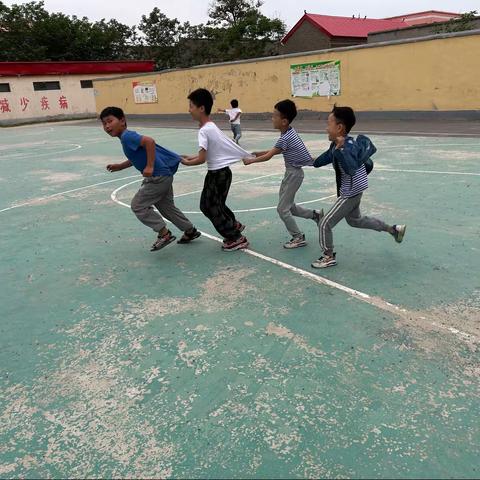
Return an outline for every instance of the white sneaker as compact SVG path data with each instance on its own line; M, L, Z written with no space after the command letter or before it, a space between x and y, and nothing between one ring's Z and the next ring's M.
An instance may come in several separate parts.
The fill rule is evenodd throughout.
M293 237L289 242L288 242L284 244L284 248L288 249L292 249L302 247L307 245L304 234Z
M336 255L334 252L333 255L329 256L325 255L321 257L317 260L313 262L312 262L311 266L314 268L319 268L317 269L331 267L337 265L336 259Z
M392 235L397 243L401 243L403 240L405 233L406 229L406 225L393 225L393 226L395 233L392 234Z

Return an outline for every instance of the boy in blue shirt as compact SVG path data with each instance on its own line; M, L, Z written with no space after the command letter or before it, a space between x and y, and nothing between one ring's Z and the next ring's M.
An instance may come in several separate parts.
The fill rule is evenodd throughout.
M373 168L373 163L370 157L376 152L376 148L367 137L360 135L355 139L348 135L356 120L353 110L349 107L339 107L335 105L328 118L327 125L328 138L332 142L329 149L315 160L313 166L318 168L333 163L336 177L338 199L330 210L324 215L319 224L319 242L324 255L312 263L312 268L326 268L336 265L336 255L334 251L332 228L344 218L351 227L387 232L391 234L397 243L401 243L405 235L406 225L388 225L379 219L360 215L360 204L363 193L368 187L368 180L367 176Z
M131 209L142 223L151 228L158 233L157 239L151 247L151 251L156 251L173 242L176 238L167 228L163 216L185 233L177 243L187 243L199 237L200 233L178 208L174 205L173 185L173 177L181 160L180 156L156 144L152 138L141 135L134 131L128 130L124 112L119 107L107 107L101 112L100 116L105 132L112 136L120 139L124 153L128 160L121 163L107 165L107 170L111 172L119 171L134 166L142 173L144 178L141 187L131 201ZM153 205L157 208L158 212L154 210Z
M273 127L280 131L281 135L272 150L252 153L257 158L243 158L243 164L248 165L253 163L269 161L274 155L283 154L286 171L280 187L277 211L292 238L284 244L284 248L290 249L302 247L307 245L304 234L299 228L294 217L300 217L314 220L317 224L323 215L323 211L308 209L295 203L295 196L303 181L304 177L303 166L312 166L313 160L299 135L291 125L297 114L296 104L292 101L287 99L277 103L274 107L272 118Z

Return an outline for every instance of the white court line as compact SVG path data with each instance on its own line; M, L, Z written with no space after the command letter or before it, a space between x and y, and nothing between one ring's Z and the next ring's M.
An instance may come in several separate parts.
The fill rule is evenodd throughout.
M388 135L388 134L397 135L411 135L415 137L425 136L429 137L432 136L436 136L449 137L454 138L458 136L475 138L477 132L469 133L462 133L440 132L426 132L394 131L369 130L368 130L359 129L358 132L362 133Z
M74 145L74 147L66 150L56 151L51 151L43 153L36 153L28 155L29 154L21 154L2 156L0 157L2 160L7 159L12 159L23 158L21 159L35 158L41 156L49 155L53 156L62 155L69 152L75 151L82 148L83 145L70 143L69 145ZM59 146L58 144L53 146Z
M16 204L6 208L0 210L0 213L14 209L26 206L33 205L46 200L60 196L79 191L87 189L92 188L106 184L112 183L139 176L139 174L135 175L131 175L126 177L118 178L106 181L88 185L68 190L43 197L36 198L20 204ZM187 170L182 170L177 172L177 174L186 173L193 170L198 169L194 167ZM126 185L140 181L143 177L141 177L136 180Z
M117 193L122 190L128 186L144 179L140 178L134 181L133 181L121 186L115 190L111 194L111 199L116 202ZM232 182L232 185L236 184L243 183L258 179L281 175L283 173L273 173L275 174L270 174L243 180ZM203 189L193 191L176 195L175 194L175 198L192 195L197 193L201 193ZM191 212L183 212L186 213L193 213ZM200 212L194 212L197 213L202 213Z
M424 148L437 147L457 146L458 147L479 147L480 145L478 143L468 144L451 143L449 144L419 144L414 145L410 144L392 145L380 145L381 150L401 148L409 149L414 150L420 147Z
M415 313L386 301L379 297L375 297L363 292L349 287L321 276L294 266L250 249L242 249L240 252L260 259L295 273L316 283L336 289L345 293L352 297L379 309L394 314L405 316L415 316ZM478 342L478 339L474 336L458 330L452 327L447 327L446 330L463 340L467 339L468 341ZM202 236L217 242L223 245L223 239L202 231L201 232ZM111 197L114 202L129 209L129 205L117 199L113 191ZM437 326L436 322L431 322L432 325Z
M464 172L442 171L419 170L401 169L397 169L386 167L374 167L374 170L383 171L399 172L410 173L433 174L448 175L453 175L476 176L480 176L480 173L470 172Z
M30 200L26 202L19 204L14 205L0 210L0 213L14 209L35 204L46 200L67 194L87 189L102 185L111 183L135 177L138 175L133 175L125 177L97 183L60 192L50 195Z
M50 127L46 130L27 132L22 132L21 131L22 135L39 135L52 132L55 130L51 127ZM21 126L10 127L8 128L14 130L12 129L18 130L32 128L37 128L36 126L32 127L32 125L25 125Z
M283 175L283 172L277 173L260 176L233 182L232 181L232 185L238 185L236 184L247 183L256 180L269 177ZM234 213L245 213L252 212L269 210L277 208L275 204L275 206L262 207L257 208L245 209L233 210ZM111 199L115 202L117 202L117 194L122 190L128 186L138 182L143 179L138 179L121 186L114 190L111 194ZM301 205L313 203L322 201L336 196L336 194L331 195L307 201L301 202L297 202L297 205ZM175 195L175 199L176 198L187 196L202 192L202 189L199 190L193 191ZM183 213L188 214L200 214L203 212L197 211L183 211Z
M377 305L377 302L373 302L371 296L367 294L343 285L312 273L278 260L267 256L249 249L243 249L242 252L261 259L299 274L314 281L343 291L353 296L373 305ZM119 205L129 208L131 206L117 199L116 193L120 189L116 189L111 195L112 200ZM201 230L202 235L223 245L223 239L220 238L202 231ZM388 311L392 311L392 309L399 312L405 310L383 301L385 305L388 305ZM194 192L189 192L193 194Z
M243 180L232 182L232 186L233 185L244 183L247 183L251 181L269 177L282 175L282 173L272 173L274 174L269 174ZM175 198L191 195L193 194L202 192L203 188L202 189L177 195L175 195ZM118 189L119 190L122 188ZM184 212L187 213L189 212Z

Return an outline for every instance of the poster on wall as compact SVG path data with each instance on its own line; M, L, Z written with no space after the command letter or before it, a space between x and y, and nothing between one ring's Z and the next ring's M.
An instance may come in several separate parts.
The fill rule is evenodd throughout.
M153 103L158 103L158 99L157 94L156 85L154 81L144 81L140 82L134 81L136 82L132 82L134 99L134 102L138 104Z
M290 65L292 96L299 97L336 96L340 94L340 61L324 61L320 62Z

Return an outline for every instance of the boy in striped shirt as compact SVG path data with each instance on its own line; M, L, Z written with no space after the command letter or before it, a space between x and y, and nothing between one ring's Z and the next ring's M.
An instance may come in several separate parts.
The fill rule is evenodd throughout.
M373 163L370 158L376 151L375 147L367 137L360 135L355 139L348 135L356 120L353 110L349 107L334 107L328 118L327 125L328 138L332 142L329 150L321 155L314 161L313 166L317 168L329 164L333 164L336 176L338 199L330 210L324 215L319 224L319 242L324 255L312 263L312 268L324 268L336 265L336 255L334 251L332 228L344 218L351 227L387 232L391 234L397 243L402 243L406 228L405 224L389 226L381 220L372 217L362 216L360 212L360 204L363 192L368 188L368 179L367 175L373 168Z
M247 165L270 160L274 155L283 154L286 170L280 187L277 211L291 236L291 240L284 244L284 248L291 249L307 245L304 234L299 228L294 218L295 216L313 220L318 224L323 215L323 211L311 210L295 204L295 196L303 181L304 175L302 167L313 165L313 160L302 140L291 124L297 114L295 102L287 99L279 102L275 105L272 119L273 127L281 132L280 137L273 148L269 151L253 152L256 158L244 158L243 163Z

